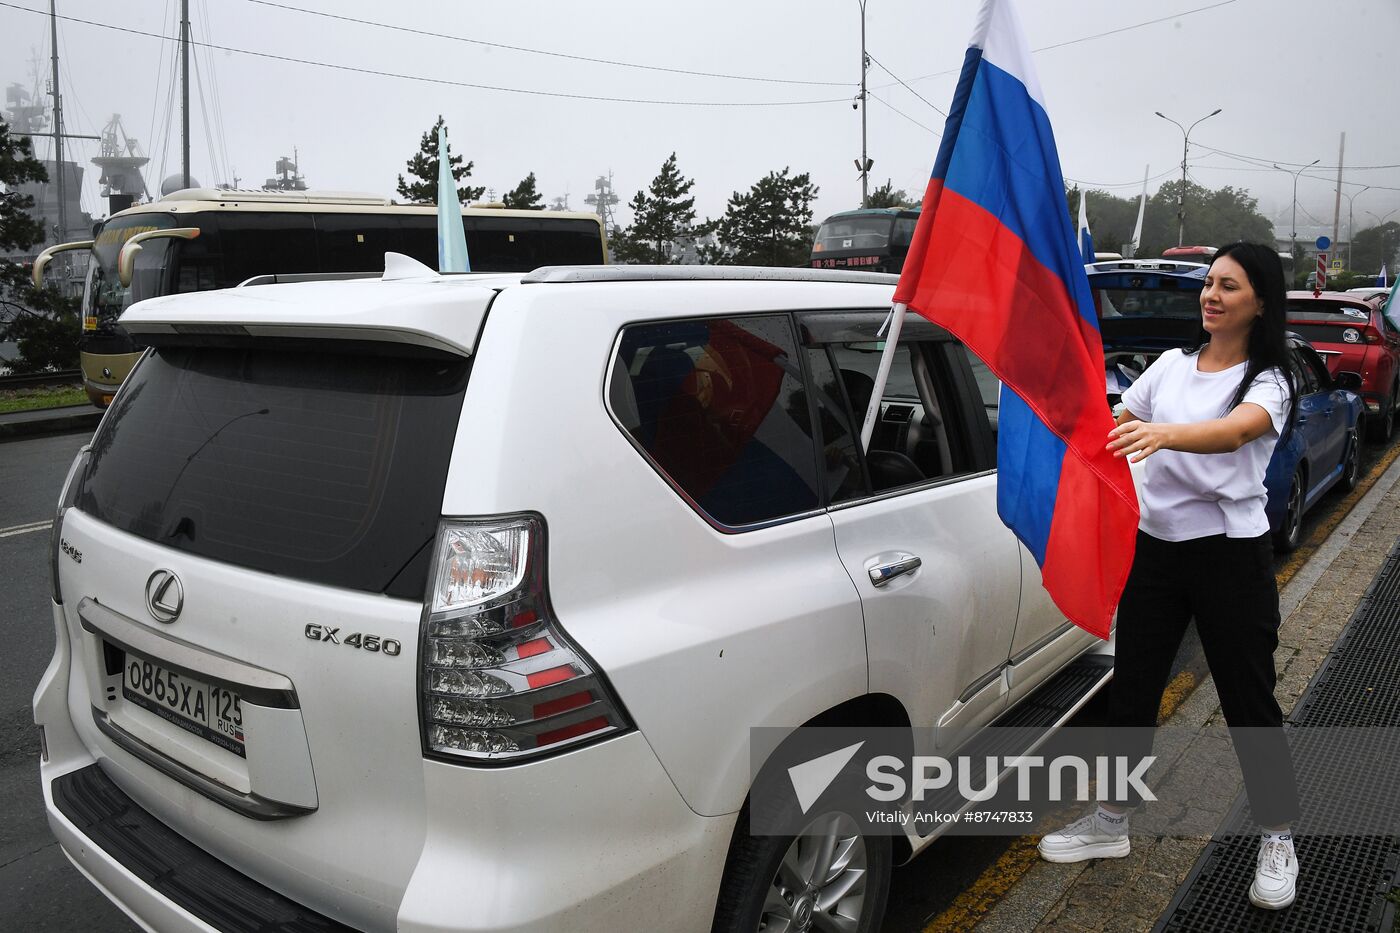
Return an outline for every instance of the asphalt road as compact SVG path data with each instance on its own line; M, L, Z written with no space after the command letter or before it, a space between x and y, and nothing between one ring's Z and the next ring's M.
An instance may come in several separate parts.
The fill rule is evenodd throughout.
M4 801L4 818L0 822L0 930L124 933L138 929L67 862L47 827L38 777L39 743L31 712L32 694L53 650L49 587L49 530L10 532L4 530L50 519L68 466L87 437L80 434L0 444L0 567L4 568L0 596L0 635L7 672L0 680L0 800Z
M5 802L0 828L0 933L71 933L92 931L134 933L137 928L71 866L48 831L38 780L38 741L30 707L33 691L54 649L49 608L48 530L24 531L22 526L49 520L68 466L87 436L69 435L0 444L0 623L7 674L0 678L0 799ZM1005 837L948 837L935 843L911 864L895 871L885 933L920 931L1004 853L1013 840ZM1199 644L1192 628L1177 660L1177 669L1202 669ZM1309 513L1304 530L1305 540L1340 500L1333 493ZM1090 725L1099 714L1101 703L1088 705L1075 724ZM1381 451L1371 446L1364 457L1363 472L1377 459Z

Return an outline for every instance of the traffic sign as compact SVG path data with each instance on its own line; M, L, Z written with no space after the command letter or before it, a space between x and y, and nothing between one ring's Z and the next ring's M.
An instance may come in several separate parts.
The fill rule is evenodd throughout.
M1314 287L1315 293L1319 293L1325 288L1328 268L1328 258L1326 252L1319 252L1317 255L1316 279Z
M1316 248L1320 251L1324 251L1330 248L1331 242L1327 236L1323 235L1318 237L1316 241Z
M1339 272L1343 270L1343 261L1339 259L1335 259L1331 261L1331 269L1336 272Z

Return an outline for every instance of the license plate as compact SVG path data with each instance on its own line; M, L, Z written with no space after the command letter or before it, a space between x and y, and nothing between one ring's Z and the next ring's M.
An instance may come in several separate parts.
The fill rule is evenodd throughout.
M123 680L123 695L125 699L241 757L246 757L240 697L234 692L167 669L154 661L129 653L125 657Z

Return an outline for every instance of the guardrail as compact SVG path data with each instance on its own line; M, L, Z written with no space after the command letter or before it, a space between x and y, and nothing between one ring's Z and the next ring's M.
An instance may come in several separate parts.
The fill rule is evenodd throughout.
M82 381L82 370L66 370L53 372L34 374L0 376L0 391L38 387L52 385L80 385Z

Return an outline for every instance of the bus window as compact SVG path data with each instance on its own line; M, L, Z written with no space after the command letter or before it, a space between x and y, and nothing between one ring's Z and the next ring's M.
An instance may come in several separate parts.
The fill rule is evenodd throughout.
M320 213L313 215L316 230L317 260L316 271L329 273L344 272L370 272L383 270L385 252L404 252L399 217L385 214Z
M279 273L300 273L320 271L317 267L316 237L312 215L298 212L256 212L228 211L217 214L218 228L217 245L213 247L222 258L219 287L231 287L257 275Z

